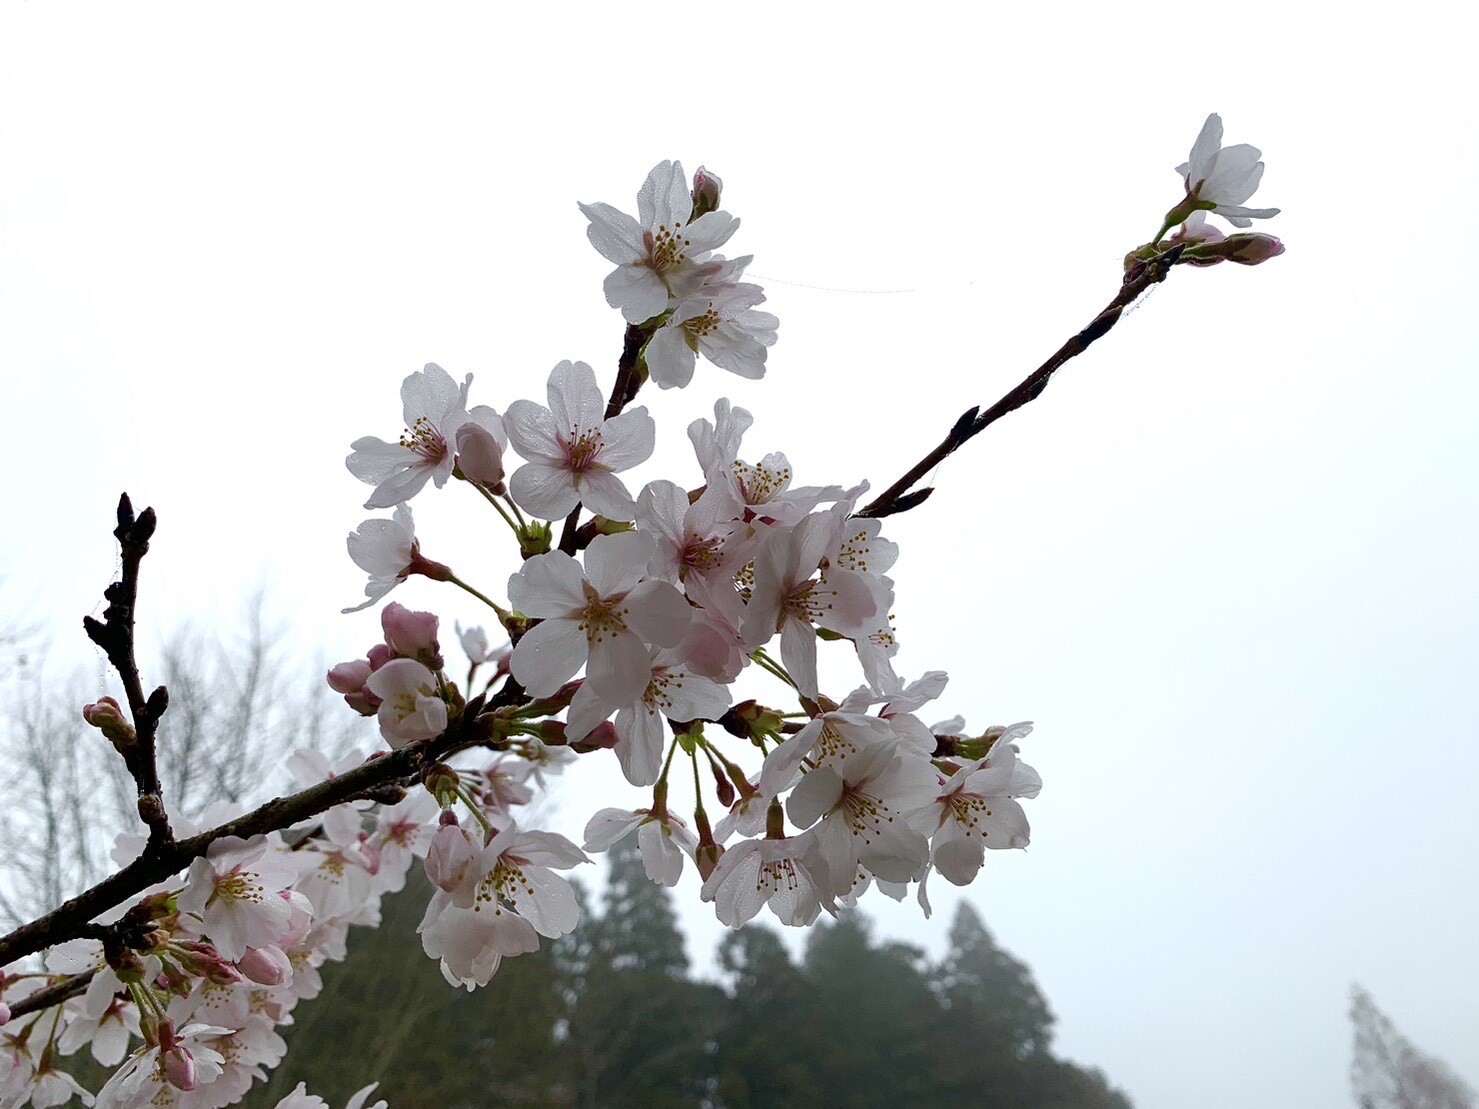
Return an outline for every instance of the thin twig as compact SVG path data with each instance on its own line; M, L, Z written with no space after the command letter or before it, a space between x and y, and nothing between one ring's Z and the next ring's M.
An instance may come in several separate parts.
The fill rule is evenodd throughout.
M64 978L31 994L10 1006L11 1020L32 1012L37 1012L63 1002L84 992L96 974L96 970L89 970L84 972Z
M1002 417L1038 398L1059 368L1113 328L1126 308L1150 287L1165 280L1184 248L1179 246L1151 261L1138 264L1126 273L1120 292L1088 325L1062 345L1052 356L1014 388L984 412L974 407L960 417L942 442L892 485L856 514L862 517L882 517L908 510L923 502L932 492L931 487L911 492L914 486L960 446Z
M173 842L173 834L163 802L156 756L156 735L158 723L168 704L168 692L162 685L145 697L135 658L135 611L139 569L157 522L153 508L146 508L136 516L126 492L120 497L114 534L120 544L122 569L120 580L109 585L103 594L108 603L102 622L87 616L83 622L86 633L106 654L123 683L136 736L135 742L118 747L137 789L137 811L149 830L146 852L157 850Z

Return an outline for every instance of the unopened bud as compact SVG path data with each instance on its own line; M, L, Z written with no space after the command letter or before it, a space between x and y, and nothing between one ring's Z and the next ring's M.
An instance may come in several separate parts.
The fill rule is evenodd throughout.
M281 986L290 981L292 976L291 965L285 953L277 946L270 945L260 948L248 948L242 958L237 961L236 967L244 977L260 985L271 987Z
M144 980L146 972L145 965L138 955L131 950L124 949L116 952L107 952L109 964L121 982L126 983L139 983Z
M104 696L94 703L84 706L82 713L83 719L92 726L98 728L119 752L123 753L133 747L137 741L136 733L130 722L126 719L118 702L112 696Z
M382 626L386 643L397 657L414 659L434 671L442 669L444 665L438 641L438 617L433 613L413 611L393 601L382 610Z
M578 742L571 745L571 749L582 754L601 749L614 749L620 738L613 723L609 721L604 721Z
M428 879L437 887L447 893L455 893L469 878L479 855L478 849L464 829L456 823L443 823L435 834L425 859L424 868Z
M1257 265L1284 253L1285 247L1277 237L1261 233L1234 234L1220 241L1204 242L1191 247L1182 255L1180 262L1200 267L1215 265L1223 261L1230 261L1243 265Z
M436 797L438 804L447 811L456 801L461 780L456 771L444 764L436 763L422 772L423 785Z
M719 207L722 189L722 179L701 165L694 174L692 186L692 210L690 221L695 220Z
M182 1091L188 1092L196 1089L198 1085L196 1062L188 1049L178 1044L162 1052L163 1069L169 1084Z
M700 844L695 855L695 862L701 878L706 882L710 877L716 868L724 853L724 848L716 843Z
M363 716L374 716L381 702L380 698L366 688L365 684L373 670L368 660L355 660L338 664L327 672L327 681L331 688L342 695L349 706Z
M1248 233L1231 235L1227 241L1229 248L1228 259L1236 263L1246 265L1256 265L1283 254L1286 248L1277 237L1260 233Z
M466 422L456 432L457 466L464 477L487 488L494 495L502 495L505 472L503 462L503 448L495 436L486 428L474 422Z

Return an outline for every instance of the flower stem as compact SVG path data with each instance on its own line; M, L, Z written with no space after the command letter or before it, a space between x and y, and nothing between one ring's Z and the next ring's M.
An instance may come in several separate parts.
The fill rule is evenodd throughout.
M500 606L484 594L452 573L447 580L448 580L483 602L493 609L506 628L511 616L510 611Z

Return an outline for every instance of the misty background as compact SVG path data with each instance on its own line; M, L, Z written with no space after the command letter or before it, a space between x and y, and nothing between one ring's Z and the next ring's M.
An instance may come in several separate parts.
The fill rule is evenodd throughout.
M1209 110L1269 163L1256 203L1284 209L1265 226L1290 248L1268 266L1174 273L1030 407L996 425L939 469L931 502L885 527L904 550L896 570L900 673L952 672L940 715L962 712L971 728L1034 719L1023 757L1044 775L1028 852L998 853L968 891L934 885L936 917L871 898L878 933L943 959L958 900L969 900L1052 1000L1059 1053L1100 1067L1140 1106L1349 1105L1350 983L1361 981L1414 1043L1479 1079L1479 969L1473 957L1479 713L1474 339L1475 121L1457 36L1424 36L1424 4L1377 24L1281 10L1280 21L1243 34L1204 28L1182 7L961 15L943 6L662 11L577 6L551 13L326 5L311 9L69 8L0 4L0 385L13 479L0 538L0 621L38 629L37 684L104 681L78 626L115 570L112 511L122 489L162 519L141 583L142 640L158 648L187 623L233 643L247 635L244 601L264 583L286 621L275 643L310 682L324 663L359 656L377 634L376 614L338 615L363 589L342 545L366 492L342 467L351 439L399 429L399 381L429 360L474 377L475 404L538 398L556 360L586 359L608 385L622 335L576 200L627 208L650 165L669 156L716 171L782 330L764 382L744 382L704 364L687 391L642 393L659 426L659 452L634 480L689 473L685 426L723 394L757 414L747 451L785 450L803 483L892 482L965 410L1007 390L1112 298L1124 253L1150 237L1181 191L1175 172ZM487 591L501 592L514 556L476 502L450 490L415 503L423 549ZM636 800L608 764L587 766L562 785L549 827L576 836L592 807ZM675 899L696 968L715 967L722 932L689 880ZM395 597L465 623L483 618L459 597L416 580Z

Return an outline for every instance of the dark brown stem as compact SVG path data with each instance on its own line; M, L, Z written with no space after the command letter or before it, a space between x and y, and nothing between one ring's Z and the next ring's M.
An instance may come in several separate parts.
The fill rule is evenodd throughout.
M84 992L95 975L96 970L89 970L82 973L64 978L27 996L10 1007L12 1020L32 1012L37 1012L61 1003Z
M139 570L157 522L153 508L146 508L136 518L128 495L122 494L117 510L117 525L113 533L121 546L121 579L108 585L104 594L108 604L102 621L84 617L85 633L103 650L122 680L136 736L132 743L117 746L136 785L138 814L149 830L146 854L174 841L163 799L156 758L156 738L158 723L168 704L168 692L162 685L145 697L135 658L135 611Z
M1184 250L1178 246L1152 260L1139 263L1126 273L1120 292L1088 325L1062 345L1052 356L1014 388L984 412L974 407L960 417L942 442L892 485L856 514L863 517L883 517L913 508L929 496L931 488L912 491L913 487L960 446L1005 415L1029 403L1040 395L1058 369L1112 329L1126 308L1150 287L1164 281Z

